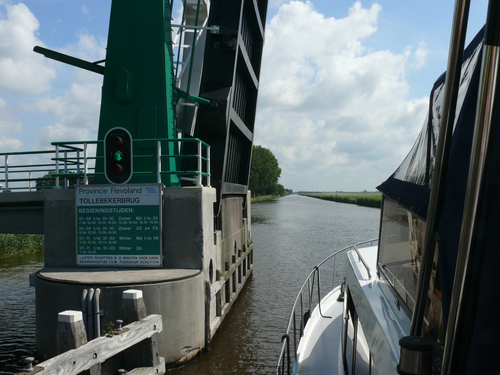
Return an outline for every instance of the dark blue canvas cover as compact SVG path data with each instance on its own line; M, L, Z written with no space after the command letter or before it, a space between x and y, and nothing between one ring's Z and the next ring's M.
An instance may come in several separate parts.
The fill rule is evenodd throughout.
M478 231L473 240L470 262L474 271L466 289L466 305L465 318L460 328L460 340L458 344L459 358L458 372L468 374L490 374L497 373L497 360L500 356L500 279L498 278L500 261L500 116L499 105L495 105L493 114L492 151L487 163L488 171L485 183L485 189L481 193ZM461 76L460 89L449 159L449 164L445 182L445 194L442 213L438 226L439 264L444 322L446 327L454 278L468 177L480 76L484 29L482 29L465 50ZM385 196L395 201L424 220L426 219L432 181L435 156L445 77L444 73L436 82L431 90L428 116L413 148L398 169L384 182L377 188Z

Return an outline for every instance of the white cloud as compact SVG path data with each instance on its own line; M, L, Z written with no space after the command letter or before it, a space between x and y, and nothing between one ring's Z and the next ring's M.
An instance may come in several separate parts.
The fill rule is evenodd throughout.
M7 90L18 93L39 94L49 89L51 80L55 78L56 74L54 69L44 60L44 57L33 52L34 45L44 45L37 37L39 22L25 4L19 3L14 5L4 2L0 4L0 12L5 9L5 17L0 20L0 89Z
M358 0L350 9L347 17L340 19L326 17L315 10L310 2L293 1L282 5L267 27L259 96L259 109L256 126L256 143L270 148L277 157L282 168L281 184L292 189L342 190L355 189L372 189L392 172L410 149L424 119L427 106L426 100L408 100L409 87L404 74L410 60L423 63L425 56L425 45L421 45L414 55L409 48L398 53L372 50L367 46L367 39L377 31L377 21L381 8L377 3L365 9Z
M43 113L49 114L55 118L54 122L38 129L39 141L39 147L46 147L55 141L70 141L95 139L97 135L99 113L101 97L102 75L77 68L64 66L60 68L73 72L68 79L73 80L60 83L70 85L62 95L55 97L49 96L38 99L35 108ZM74 43L70 44L58 50L64 53L88 61L97 61L105 58L106 40L83 32L78 35L78 40Z
M81 32L78 36L78 41L72 44L66 46L60 51L63 53L85 60L93 62L101 60L105 58L106 48L106 40L102 38L97 38L96 36L89 34L85 32Z
M415 67L419 68L423 66L424 66L425 63L430 50L427 49L426 43L422 41L423 42L420 42L418 47L414 54L414 63Z
M69 90L62 96L54 98L43 98L38 101L36 105L41 112L50 114L58 119L57 123L40 128L38 132L40 141L40 146L46 146L55 141L66 141L95 139L97 133L100 103L101 84L100 80L96 79L92 81L83 83L74 82Z
M82 13L87 16L90 14L89 10L86 4L82 4Z
M7 101L0 97L0 150L3 152L16 151L20 149L24 144L18 139L15 136L21 133L22 129L22 125L15 113L10 106Z

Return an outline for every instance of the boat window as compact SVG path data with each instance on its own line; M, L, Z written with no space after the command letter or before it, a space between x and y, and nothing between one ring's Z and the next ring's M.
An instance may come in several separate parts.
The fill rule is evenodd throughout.
M382 219L378 260L378 268L381 274L392 286L409 308L413 310L423 245L424 241L426 222L389 199L384 197L382 213ZM429 288L427 295L424 323L424 328L428 336L442 345L444 341L444 330L442 316L441 289L438 262L438 245L435 251Z
M356 349L356 358L355 375L367 375L371 374L371 355L366 338L359 319L358 318L357 326Z
M384 197L383 204L380 235L378 261L379 271L386 278L409 308L413 311L420 262L421 248L423 242L425 226L424 222L390 199Z
M442 302L441 293L440 274L438 264L438 252L436 248L432 269L427 296L423 327L429 337L444 347L444 330L442 312Z
M344 350L343 354L344 368L347 375L371 375L371 355L366 338L356 312L349 290L348 289L345 307L344 341L343 346Z
M347 374L353 374L353 357L354 353L353 349L355 337L354 325L353 323L355 317L349 313L347 322L347 336L346 345L345 360L347 367Z

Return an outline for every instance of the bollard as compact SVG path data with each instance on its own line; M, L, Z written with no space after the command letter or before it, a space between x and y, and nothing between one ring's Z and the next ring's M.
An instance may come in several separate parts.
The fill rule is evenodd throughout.
M99 301L101 292L99 288L96 288L93 299L93 304L94 312L93 310L94 316L94 338L96 338L100 337L100 329L101 331L100 322L100 315L101 317L100 305Z
M88 324L87 328L88 332L88 339L91 340L95 338L94 335L94 308L93 303L94 293L94 289L90 288L88 293L87 296L87 320Z
M143 291L139 290L130 289L123 292L122 307L122 320L125 325L129 324L135 321L139 321L143 319L147 316L146 307L143 298L142 292Z
M28 357L25 359L27 366L24 370L26 372L34 372L34 368L33 368L32 364L34 361L34 357Z
M79 311L67 310L58 314L57 339L57 350L59 355L71 349L75 349L87 343L87 337L83 321L82 313Z

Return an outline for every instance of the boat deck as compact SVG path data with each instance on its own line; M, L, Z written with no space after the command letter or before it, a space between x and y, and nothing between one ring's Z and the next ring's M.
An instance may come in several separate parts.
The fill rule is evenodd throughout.
M295 363L294 374L343 374L343 370L341 358L341 347L340 342L341 338L342 322L343 302L336 301L341 291L339 286L332 291L322 300L321 307L323 313L323 317L319 314L319 310L315 308L304 330L304 334L297 352L297 360Z

